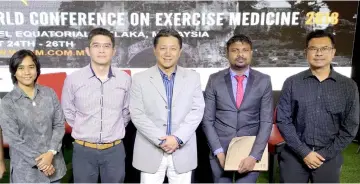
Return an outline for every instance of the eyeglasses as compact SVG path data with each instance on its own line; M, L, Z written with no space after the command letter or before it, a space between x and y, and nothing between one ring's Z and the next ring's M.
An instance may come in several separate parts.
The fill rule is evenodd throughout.
M110 44L96 44L98 43L90 45L90 47L96 49L100 49L101 47L105 49L112 49L112 44L108 43Z
M332 47L324 47L318 48L314 47L310 47L306 49L308 50L307 51L310 53L318 53L316 52L321 51L321 53L327 54L328 53L334 48Z

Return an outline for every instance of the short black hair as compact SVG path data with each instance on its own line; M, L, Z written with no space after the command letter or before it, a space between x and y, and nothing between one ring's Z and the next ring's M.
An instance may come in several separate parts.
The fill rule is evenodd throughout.
M328 37L331 41L332 42L332 46L335 47L335 40L334 35L327 31L323 30L316 30L311 32L307 35L306 40L306 48L307 48L309 43L311 39L316 38Z
M154 39L153 43L154 47L156 47L158 43L159 38L162 37L168 37L172 36L178 39L179 45L181 50L182 46L182 38L179 33L175 30L170 28L164 28L166 29L161 29L157 34Z
M251 39L247 36L243 34L239 34L235 35L228 40L226 44L227 54L230 46L230 45L236 42L244 42L249 44L251 49L252 49L252 43Z
M18 51L13 54L9 61L9 70L11 74L11 77L13 84L16 84L17 82L15 75L17 71L18 67L22 62L24 58L28 56L31 57L36 67L37 75L37 76L34 82L36 83L37 80L41 72L41 66L37 56L32 52L33 51L23 49Z
M109 37L111 40L113 49L115 46L115 41L114 34L109 31L109 30L102 28L96 28L92 30L91 30L88 36L88 41L90 45L92 38L98 35L101 35Z

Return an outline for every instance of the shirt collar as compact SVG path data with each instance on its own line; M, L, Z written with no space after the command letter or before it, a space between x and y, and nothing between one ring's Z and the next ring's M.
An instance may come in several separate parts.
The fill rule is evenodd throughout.
M338 79L338 75L336 71L334 70L332 65L330 65L330 73L328 78L326 79L334 79L332 80L337 81ZM306 70L304 75L303 79L306 79L311 77L315 77L312 73L310 69L310 68Z
M250 67L247 67L247 68L244 73L244 74L246 77L247 79L249 77L250 69ZM229 70L231 77L235 77L237 75L235 71L233 71L230 67Z
M96 75L90 63L89 66L90 70L88 70L89 72L88 71L89 77L90 78L96 76ZM112 71L112 67L110 66L108 74L108 78L115 77L115 75Z
M167 79L168 78L167 74L165 74L158 66L158 69L162 77L162 78L166 78ZM176 65L174 72L170 75L172 76L171 78L172 80L175 75L177 70L177 66Z
M16 84L15 84L13 88L13 92L12 96L15 101L18 100L23 97L28 97L22 89ZM34 95L34 99L36 96L40 91L39 85L37 84L36 83L34 87L35 88Z

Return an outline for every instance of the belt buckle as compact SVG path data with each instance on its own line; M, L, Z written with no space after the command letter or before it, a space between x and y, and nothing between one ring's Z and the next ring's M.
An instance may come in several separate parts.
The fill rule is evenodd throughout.
M102 147L100 147L104 144L100 143L96 143L96 148L98 149L102 149Z

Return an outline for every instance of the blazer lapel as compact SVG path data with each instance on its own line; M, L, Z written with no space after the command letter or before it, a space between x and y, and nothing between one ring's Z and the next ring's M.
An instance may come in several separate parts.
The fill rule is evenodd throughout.
M165 89L163 81L161 77L160 72L157 67L158 66L155 66L151 68L152 70L150 77L150 81L154 86L158 92L165 102L167 102L166 92Z
M228 68L224 76L225 83L227 87L227 90L235 108L237 109L236 104L236 103L233 92L232 85L231 76L229 70Z
M174 84L173 93L172 102L175 102L176 98L180 93L181 91L185 89L186 78L184 69L182 68L183 67L177 66L177 70L176 71Z

